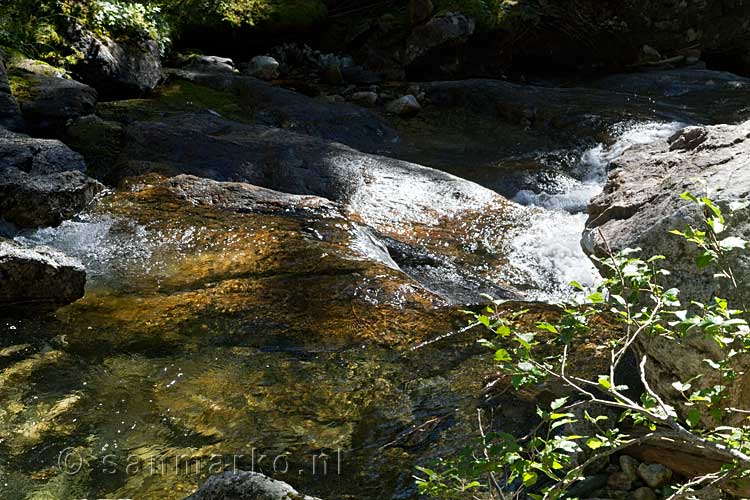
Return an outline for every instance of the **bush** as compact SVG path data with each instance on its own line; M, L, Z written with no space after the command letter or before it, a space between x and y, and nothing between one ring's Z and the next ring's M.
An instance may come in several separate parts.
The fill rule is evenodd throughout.
M599 261L610 277L582 304L561 304L559 321L538 323L536 333L518 329L517 316L504 317L495 314L495 303L473 317L473 324L491 330L495 340L483 342L495 351L495 360L516 388L549 380L566 387L572 396L558 399L547 408L538 408L539 423L527 436L518 437L503 433L486 434L481 425L478 449L459 457L441 461L431 468L419 468L417 483L423 493L439 498L466 498L466 490L484 490L492 497L511 498L558 499L585 473L587 467L634 444L642 444L651 440L668 439L695 450L707 450L724 461L726 466L664 491L671 498L704 484L746 484L750 475L750 427L747 409L732 408L729 392L732 382L744 377L740 360L750 355L750 330L748 326L748 311L735 309L719 296L706 305L681 298L678 290L664 285L670 273L660 266L664 257L639 258L637 250L626 250ZM700 334L720 348L722 358L706 360L704 377L698 374L690 380L677 380L671 385L681 397L676 402L650 388L647 370L649 357L641 351L636 370L642 385L640 397L634 397L635 387L627 387L620 378L619 367L631 349L655 335L676 343L686 342ZM709 199L684 193L682 198L703 208L705 227L671 231L676 235L698 246L701 250L696 263L699 267L714 266L716 280L727 280L736 287L732 271L726 264L726 253L748 249L748 241L723 234L731 219ZM589 333L592 320L604 315L620 324L621 336L596 346L611 355L607 373L589 379L570 372L569 354ZM591 431L570 435L562 430L582 419ZM538 337L542 331L557 351L551 357ZM720 380L718 384L705 383L704 378ZM732 211L746 204L737 203L728 208ZM608 413L614 411L619 415L614 420ZM594 414L593 408L603 409L599 415Z

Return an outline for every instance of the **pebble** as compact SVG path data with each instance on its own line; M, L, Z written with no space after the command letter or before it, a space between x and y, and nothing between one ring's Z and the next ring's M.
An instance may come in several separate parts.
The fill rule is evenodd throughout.
M414 95L409 94L401 97L390 102L386 105L386 110L390 113L401 115L408 115L417 113L422 108Z
M623 455L619 457L619 465L621 470L629 477L630 481L635 481L637 478L637 471L640 464L639 461L627 455Z
M672 471L664 465L658 464L641 464L638 468L638 474L643 481L651 488L658 488L667 484L671 481L672 475Z

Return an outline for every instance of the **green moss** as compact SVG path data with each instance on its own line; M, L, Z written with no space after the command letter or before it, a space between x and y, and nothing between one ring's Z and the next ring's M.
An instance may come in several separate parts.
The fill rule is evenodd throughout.
M12 95L20 102L29 101L33 99L37 94L37 90L33 84L29 79L16 75L11 74L9 77L9 81Z
M254 123L255 107L253 102L248 99L243 99L232 93L212 89L189 82L179 81L157 90L157 95L152 99L133 99L129 100L98 103L98 114L105 119L120 122L126 122L136 120L153 120L170 114L210 109L229 119L244 123Z

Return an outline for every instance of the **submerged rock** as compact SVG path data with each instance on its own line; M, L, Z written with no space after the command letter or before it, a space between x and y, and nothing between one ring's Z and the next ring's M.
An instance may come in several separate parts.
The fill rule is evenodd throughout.
M57 140L36 139L20 134L0 130L0 218L22 227L32 227L56 225L83 209L104 186L84 174L85 165L82 157Z
M233 471L210 477L200 489L184 500L289 500L320 500L300 493L287 483L275 480L260 473L240 471Z
M85 270L79 262L57 251L44 247L24 248L10 241L0 239L0 308L35 306L57 306L67 304L83 297L86 278Z

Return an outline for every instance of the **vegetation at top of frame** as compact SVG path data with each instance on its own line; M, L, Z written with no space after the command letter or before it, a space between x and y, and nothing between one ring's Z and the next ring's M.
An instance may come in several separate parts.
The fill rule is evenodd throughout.
M482 341L495 351L495 361L516 388L552 380L567 387L570 396L557 399L547 408L538 408L539 425L524 437L482 430L477 446L456 458L441 460L429 468L420 467L416 477L421 492L440 499L461 498L480 493L493 498L559 499L585 474L587 467L633 445L668 436L696 449L706 449L723 458L725 466L681 485L667 485L662 493L671 498L704 484L747 485L750 480L750 420L748 408L734 408L730 390L732 383L745 375L742 359L750 353L748 310L734 308L719 296L709 303L700 303L681 296L678 289L668 287L669 275L661 256L639 257L639 249L627 249L599 260L608 278L583 303L561 304L559 320L537 323L535 331L524 331L517 320L524 310L506 317L495 313L495 303L473 316L473 323L491 330L494 339ZM642 388L639 398L620 378L620 366L631 348L656 336L679 344L700 335L720 349L721 358L704 360L705 371L689 380L678 380L671 384L680 398L672 402L649 386L649 355L645 349L634 349L641 356L636 365ZM734 273L727 263L727 254L748 249L747 240L726 234L733 212L747 206L747 202L730 204L728 214L708 198L684 193L682 198L699 206L703 214L703 226L672 230L673 234L699 247L695 265L714 270L714 280L726 280L736 288ZM573 372L569 364L569 355L589 332L593 317L611 315L621 326L622 336L601 343L598 347L611 353L608 372L589 379ZM551 339L556 348L552 356L539 338ZM592 430L570 434L571 427Z

